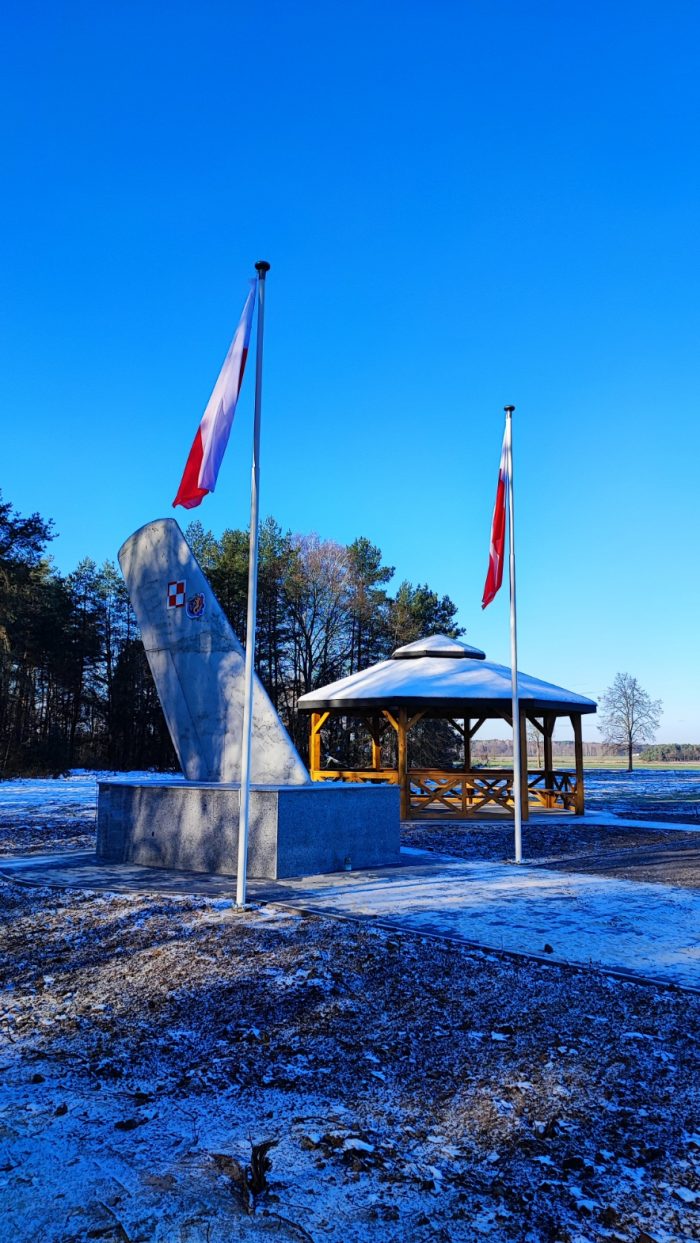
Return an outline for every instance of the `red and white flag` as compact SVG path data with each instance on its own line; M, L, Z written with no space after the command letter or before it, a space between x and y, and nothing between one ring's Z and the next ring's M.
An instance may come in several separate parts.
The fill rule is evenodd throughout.
M499 470L497 491L492 520L488 568L482 600L482 608L486 607L494 598L502 584L505 546L507 489L508 483L508 424L506 424L503 441Z
M173 506L181 505L189 509L198 506L206 494L214 491L220 466L229 438L247 359L256 295L257 281L253 280L238 326L194 439Z

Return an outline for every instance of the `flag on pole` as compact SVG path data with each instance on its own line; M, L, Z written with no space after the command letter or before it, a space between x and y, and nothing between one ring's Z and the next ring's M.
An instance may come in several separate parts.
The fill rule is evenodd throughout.
M482 600L482 608L486 607L494 598L502 584L505 546L507 488L508 480L508 423L506 423L499 469L497 491L492 520L488 568Z
M173 506L180 505L188 509L198 506L206 494L214 491L219 470L229 438L247 359L256 296L257 280L252 280L241 318L194 439Z

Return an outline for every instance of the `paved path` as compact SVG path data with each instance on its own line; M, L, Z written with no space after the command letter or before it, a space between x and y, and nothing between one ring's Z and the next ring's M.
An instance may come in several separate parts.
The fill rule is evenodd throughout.
M700 991L700 892L670 886L536 867L454 860L418 850L404 850L400 867L278 881L250 880L250 901L285 905L321 914L373 921L404 931L440 935L494 949L638 975ZM77 851L56 855L7 858L0 861L0 875L27 883L119 891L129 890L202 895L234 903L234 878L121 865L101 865L91 852Z

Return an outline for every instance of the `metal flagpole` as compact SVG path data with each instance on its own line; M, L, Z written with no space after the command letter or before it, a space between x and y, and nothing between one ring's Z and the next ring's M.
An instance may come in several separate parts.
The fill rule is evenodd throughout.
M258 306L254 419L254 437L251 488L250 540L244 688L244 706L241 768L236 906L244 908L246 899L247 863L249 820L254 669L256 621L259 508L260 440L265 282L271 264L260 260L255 266L258 276Z
M507 462L509 533L510 610L513 744L513 753L514 841L515 863L522 863L521 749L519 703L517 676L517 622L515 556L513 461L512 444L512 416L515 406L506 406L507 450Z

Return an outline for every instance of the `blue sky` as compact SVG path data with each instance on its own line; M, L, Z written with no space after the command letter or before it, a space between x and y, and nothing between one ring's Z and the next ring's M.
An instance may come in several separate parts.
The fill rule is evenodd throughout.
M515 429L520 665L527 671L597 698L620 669L633 673L666 708L660 739L700 740L697 663L698 573L699 92L697 66L700 11L695 3L413 3L41 4L9 4L0 51L0 124L2 131L0 382L3 493L23 512L37 509L56 521L55 561L66 572L85 554L102 562L141 523L169 513L186 454L239 315L254 260L269 259L261 506L285 527L347 542L362 533L380 545L398 580L424 581L455 599L469 638L495 659L508 661L508 604L505 590L483 615L480 609L505 403L516 404ZM217 488L197 513L214 532L248 521L252 389L249 377Z

